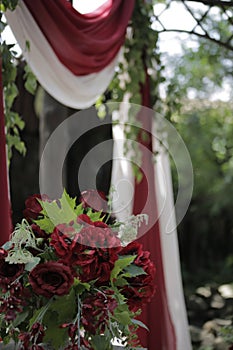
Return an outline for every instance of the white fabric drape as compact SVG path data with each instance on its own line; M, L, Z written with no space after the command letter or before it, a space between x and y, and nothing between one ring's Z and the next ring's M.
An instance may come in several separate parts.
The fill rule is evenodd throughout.
M169 157L165 149L159 146L159 142L153 138L153 146L154 152L158 152L154 166L156 195L156 199L159 219L160 235L162 250L162 257L164 272L165 284L171 319L174 325L176 340L176 346L177 350L191 350L192 348L190 339L186 309L184 298L181 274L178 241L176 227L176 219L173 214L171 218L171 213L174 213L174 202ZM120 112L118 114L119 124L113 127L114 147L113 160L112 185L117 190L115 196L119 199L113 202L113 209L114 213L119 220L123 220L128 216L132 215L132 206L134 193L132 189L134 180L130 164L130 155L123 155L123 144L125 139L122 133L123 124L126 122L126 112L124 102ZM156 122L154 122L153 129L153 135L156 135ZM168 233L168 221L172 231ZM123 184L121 189L120 182L124 178ZM125 211L121 211L123 206L125 206ZM119 182L119 191L117 189Z
M159 222L161 238L162 254L165 282L168 302L172 321L174 325L176 337L176 344L177 350L192 350L188 328L188 323L184 298L180 266L180 262L176 224L176 219L174 215L170 216L173 211L174 205L172 184L170 166L169 157L166 151L161 147L157 156L154 167L155 175L156 197L159 215ZM173 227L173 231L168 233L168 221L170 227ZM158 150L158 146L157 144L154 150Z

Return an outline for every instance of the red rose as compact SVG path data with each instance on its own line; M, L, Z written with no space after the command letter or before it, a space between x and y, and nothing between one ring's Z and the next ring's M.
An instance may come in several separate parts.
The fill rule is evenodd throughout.
M0 261L0 283L3 284L9 284L15 280L23 273L25 264L11 264L5 261L4 258L1 258Z
M31 271L29 277L29 281L35 293L50 298L55 295L63 295L68 294L69 290L73 283L74 278L73 277L70 268L67 266L58 262L50 261L45 263L39 264Z
M96 285L104 285L110 281L110 275L115 263L118 258L118 253L121 248L117 247L115 248L103 248L97 249L97 248L85 250L77 256L76 264L82 267L82 271L80 273L80 278L82 282L88 282L92 280L96 280ZM87 259L88 263L84 263Z
M70 259L72 252L72 240L68 234L75 233L74 228L66 225L65 224L61 224L61 225L56 226L52 234L51 235L51 240L50 245L54 247L57 256L61 258L66 257L66 259Z
M82 204L84 208L91 208L95 211L100 211L107 212L108 208L108 205L106 195L103 193L105 192L94 190L86 190L88 191L83 191L81 194L80 201Z
M51 236L52 239L50 244L55 250L56 255L60 258L59 262L63 263L63 264L76 267L76 273L73 272L74 275L78 275L82 282L87 282L95 279L97 285L103 285L110 281L110 275L115 262L118 258L118 252L122 249L120 240L110 228L105 224L101 222L92 222L87 215L80 215L82 222L86 223L79 232L74 235L74 228L66 225L58 225L55 229Z
M102 221L95 221L93 222L88 215L84 214L80 214L77 218L77 220L76 220L78 224L86 226L90 225L93 226L97 227L108 228L108 225Z
M83 245L91 247L95 247L108 248L121 246L121 241L108 225L100 221L92 222L91 220L85 221L84 222L86 215L80 215L77 220L78 223L83 222L88 224L86 226L84 223L84 227L76 234L75 239L78 242Z
M120 253L120 255L135 255L139 256L142 252L143 251L142 246L143 245L135 241L134 241L130 243L124 247L122 249Z
M39 199L43 201L50 201L49 197L46 195L35 194L31 196L25 201L25 209L23 212L24 217L29 221L31 221L37 219L38 219L39 215L43 208L42 207L38 200Z
M129 307L132 311L136 311L141 308L143 304L150 302L155 292L155 286L154 282L155 274L156 269L153 263L150 259L150 252L146 251L143 251L142 246L140 243L134 241L130 243L119 252L119 255L136 255L134 262L136 266L142 267L146 274L141 275L134 277L126 278L129 284L121 289L123 295L127 298L127 302Z
M81 225L93 225L93 223L89 216L85 214L80 214L77 218L77 223Z

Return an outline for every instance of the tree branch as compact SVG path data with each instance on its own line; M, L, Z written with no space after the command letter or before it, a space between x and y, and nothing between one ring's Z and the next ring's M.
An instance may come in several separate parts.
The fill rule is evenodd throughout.
M203 5L215 6L224 7L228 7L233 6L233 1L221 0L181 0L181 2L194 2L192 1L197 2L205 4Z
M168 29L164 28L166 29L158 30L158 33L169 32L176 32L189 34L198 36L199 37L209 40L229 50L233 51L233 46L231 45L227 42L223 42L218 40L214 38L209 36L210 35L204 35L197 32L180 29Z

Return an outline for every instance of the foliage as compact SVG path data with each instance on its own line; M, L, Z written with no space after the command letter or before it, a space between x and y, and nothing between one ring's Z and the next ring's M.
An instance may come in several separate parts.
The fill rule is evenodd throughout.
M121 63L120 63L115 76L109 88L111 95L113 101L122 102L126 93L129 93L129 102L140 105L142 104L141 95L141 88L145 81L146 73L150 75L153 80L153 88L151 91L153 102L158 97L158 90L156 89L160 80L159 74L160 56L156 48L158 37L158 33L151 28L153 21L153 7L151 3L146 3L141 0L136 2L132 18L127 29L127 33L123 51L123 57ZM157 71L155 80L155 69Z
M183 101L185 96L191 96L194 98L204 100L211 99L213 93L217 94L222 91L226 84L230 85L232 84L233 56L233 52L221 47L210 41L199 38L193 42L194 44L192 48L189 48L185 42L182 45L182 54L164 57L166 64L170 69L169 78L165 81L166 97L165 104L167 118L171 118L172 114L180 110Z
M150 85L150 105L146 107L157 106L158 108L160 100L158 86L163 81L162 72L163 69L160 56L157 45L158 41L158 33L152 29L153 17L154 12L152 3L141 0L135 2L135 6L132 17L127 29L126 38L123 49L123 53L118 66L114 77L108 88L107 96L111 102L120 102L124 101L141 106L143 104L141 91L146 80L146 75L149 75ZM125 144L125 154L130 150L133 170L137 180L141 181L142 175L135 164L141 164L141 152L139 149L138 142L130 142L138 140L139 133L142 133L141 124L137 117L138 113L135 113L135 106L128 110L127 121L124 126ZM102 103L107 100L102 96L96 103L98 114L102 116L103 110ZM115 108L119 108L118 103ZM118 122L116 119L114 123Z
M205 269L210 279L211 273L214 279L222 277L219 283L223 282L225 278L231 278L232 259L230 259L232 252L230 248L233 243L232 199L233 193L232 187L233 173L233 151L232 136L233 130L232 107L230 103L194 100L194 101L187 100L179 113L173 114L172 121L186 144L192 160L194 175L194 189L191 203L187 214L179 228L179 232L181 255L184 266L191 274L190 281L194 282L195 277L200 280L200 273ZM176 171L172 166L175 191L177 186ZM198 272L194 277L192 273L194 271ZM185 177L181 182L185 184Z
M1 6L0 8L1 12L5 12L8 9L12 11L15 9L18 3L18 0L2 0L0 6Z
M14 112L13 108L13 104L18 94L18 90L15 83L17 72L17 64L20 58L17 57L17 54L14 50L14 45L8 44L4 41L1 45L1 50L0 54L2 59L3 92L4 94L4 109L6 129L6 137L8 149L8 159L10 160L12 153L12 149L14 148L24 156L26 152L26 148L24 143L21 139L20 134L24 127L24 122L21 118L18 113ZM25 87L30 93L34 94L37 86L36 80L29 67L26 64L25 69L25 73L24 77L25 81ZM0 35L6 27L6 23L3 19L3 14L7 9L14 10L17 5L18 0L3 0L1 6Z
M84 199L88 195L86 190L85 195L79 205L65 191L60 199L51 200L46 196L33 195L26 202L26 208L24 212L29 222L24 219L15 229L10 240L0 250L0 319L1 337L6 344L12 337L22 350L30 348L41 350L47 345L51 345L53 349L112 350L113 346L111 342L114 338L122 339L123 343L131 349L139 345L135 331L139 326L146 328L144 324L135 318L140 314L142 305L150 301L155 291L154 284L155 267L150 260L148 252L144 252L140 243L131 241L125 245L119 235L121 223L117 222L110 226L105 222L108 217L103 211L98 212L87 206ZM92 193L93 203L88 204L93 206L96 201ZM139 226L142 221L141 216L138 221Z
M221 328L219 336L220 335L229 345L233 345L233 327L232 325L230 326L226 326ZM231 347L230 349L232 349Z
M181 254L182 270L186 283L192 284L214 280L220 283L231 280L232 268L232 253L229 247L233 244L232 229L233 225L232 216L232 187L230 183L233 171L232 166L232 102L212 101L218 99L226 87L229 94L229 98L233 98L232 84L233 52L209 40L197 37L192 40L182 41L182 53L173 55L168 53L162 55L165 68L164 73L167 77L166 81L162 83L165 93L163 112L167 119L172 122L184 141L190 154L194 170L194 190L192 200L187 213L178 229ZM226 38L229 33L229 27L224 29L226 22L213 20L213 24L208 18L208 23L204 24L212 36L211 27L216 26L222 27L222 39L226 29ZM177 174L174 166L172 164L174 187L176 193L178 184ZM184 174L181 182L184 186L187 182ZM220 30L216 28L215 34Z
M173 114L172 120L185 142L191 155L194 168L195 184L193 196L195 197L201 194L207 198L212 214L218 213L222 207L227 208L231 203L231 196L225 196L224 193L233 194L231 185L233 178L233 147L232 138L233 128L232 109L230 103L218 102L210 102L206 101L202 103L200 101L194 100L193 102L189 101L183 107L180 114ZM211 183L211 187L207 186ZM215 198L215 203L212 202Z

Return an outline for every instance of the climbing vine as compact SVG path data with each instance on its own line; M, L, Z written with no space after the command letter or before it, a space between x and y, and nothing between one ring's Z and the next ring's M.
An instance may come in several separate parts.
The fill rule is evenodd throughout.
M162 80L162 67L160 57L157 46L158 42L158 33L152 29L152 25L154 18L153 4L149 1L148 3L143 0L138 0L135 4L133 15L128 27L125 44L123 50L123 58L120 63L114 78L109 88L111 95L113 101L121 102L127 92L130 92L129 102L141 105L141 87L145 82L146 69L147 69L147 73L150 77L151 84L150 94L151 92L151 105L155 105L159 98L158 88L159 84Z
M137 180L140 181L142 175L138 168L141 163L141 154L138 142L130 142L137 141L139 132L142 137L147 137L146 133L143 133L140 122L137 119L135 111L135 104L141 106L142 104L142 97L141 90L146 78L147 73L150 81L150 98L151 106L159 110L161 103L159 92L159 85L164 79L162 75L163 69L158 48L158 33L152 29L152 25L154 18L153 2L146 2L142 0L135 1L135 6L132 18L127 29L125 44L123 50L123 54L118 67L114 78L109 87L111 101L116 102L124 102L126 95L128 98L127 102L134 104L134 107L128 111L127 122L124 127L125 140L125 145L124 149L126 154L130 149L133 170Z
M1 44L1 49L0 54L2 62L3 93L4 95L4 109L6 129L6 138L8 149L8 159L10 160L12 156L12 152L14 148L19 152L24 155L26 152L26 148L24 143L21 139L20 132L24 129L25 124L20 115L13 110L13 104L15 99L18 95L18 90L15 82L17 74L17 65L20 59L14 49L14 45L8 44L4 41ZM4 19L4 13L7 9L13 11L16 7L18 3L18 0L2 0L0 7L1 12L0 25L0 35L3 32L7 24ZM26 65L24 77L25 81L25 87L30 93L34 93L36 88L36 80L28 65Z

